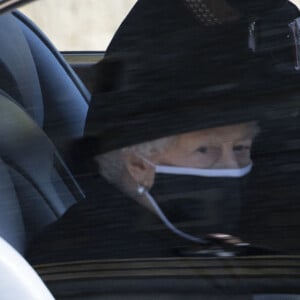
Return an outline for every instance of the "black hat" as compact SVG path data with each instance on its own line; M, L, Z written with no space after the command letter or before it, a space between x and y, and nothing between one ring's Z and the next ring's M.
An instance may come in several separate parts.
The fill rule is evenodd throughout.
M199 0L140 0L126 18L115 35L103 60L98 67L98 80L89 110L85 135L98 139L97 154L127 146L183 132L264 118L276 118L279 109L289 115L293 101L292 114L296 106L300 106L299 100L291 95L297 91L299 73L295 70L292 48L294 44L287 25L298 17L298 11L292 4L288 3L270 12L266 12L270 1L259 1L267 4L260 9L247 9L245 5L238 5L238 1L217 0L208 2ZM275 5L286 1L272 1ZM258 1L243 1L249 3L258 3ZM286 101L287 91L291 97Z
M281 7L288 1L286 0L253 0L249 1L233 0L227 0L228 4L237 9L243 16L256 18L258 17L262 17L270 11L271 11L279 7Z

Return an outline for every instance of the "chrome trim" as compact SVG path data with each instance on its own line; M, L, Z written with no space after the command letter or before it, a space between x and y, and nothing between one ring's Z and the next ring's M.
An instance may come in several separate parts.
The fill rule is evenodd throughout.
M80 65L93 64L97 63L102 59L103 59L105 52L100 52L102 51L96 52L89 51L75 52L61 51L61 53L65 59L69 64L76 65Z

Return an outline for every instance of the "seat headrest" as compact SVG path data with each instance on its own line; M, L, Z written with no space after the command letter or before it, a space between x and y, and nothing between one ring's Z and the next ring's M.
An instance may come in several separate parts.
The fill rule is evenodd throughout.
M18 25L16 19L9 13L0 16L0 70L1 78L6 79L6 83L1 79L1 88L5 91L24 107L31 117L41 126L43 123L44 115L43 110L44 112L41 90L39 82L39 78L37 72L31 52L26 39L21 29ZM13 94L18 90L18 94Z

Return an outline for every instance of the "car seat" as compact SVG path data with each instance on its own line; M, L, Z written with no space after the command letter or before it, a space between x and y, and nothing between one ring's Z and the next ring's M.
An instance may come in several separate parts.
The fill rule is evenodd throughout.
M53 142L60 147L69 139L82 136L83 132L88 105L90 98L90 94L78 77L51 43L35 25L27 18L19 12L13 12L4 14L0 16L0 88L10 96L22 106L39 126L44 129Z
M14 100L0 92L0 187L1 191L0 198L0 235L16 248L20 253L24 254L28 243L42 231L46 226L60 218L68 208L79 200L84 199L84 195L70 172L64 163L53 144L43 131Z

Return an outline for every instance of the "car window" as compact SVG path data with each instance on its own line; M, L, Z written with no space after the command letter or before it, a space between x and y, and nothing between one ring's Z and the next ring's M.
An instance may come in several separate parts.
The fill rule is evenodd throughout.
M207 26L216 21L194 17L194 5L182 6L180 0L172 6L165 4L148 6L151 2L141 1L133 14L124 24L111 44L106 56L98 67L99 85L90 105L85 127L86 137L75 148L78 156L75 160L82 178L87 174L83 184L89 201L75 204L53 230L40 240L39 246L33 247L29 257L36 263L42 258L52 261L196 255L234 256L240 254L299 253L300 241L293 240L298 228L299 205L295 202L299 194L299 166L298 162L299 140L299 100L297 94L298 63L295 54L299 25L297 21L298 11L291 3L265 16L250 28L241 21L240 27L221 26L215 31L201 28L202 21ZM46 247L56 241L58 246L50 252ZM170 13L176 22L163 17ZM151 17L156 15L155 27ZM71 255L67 250L70 246L73 250ZM242 12L245 7L237 5ZM256 13L257 6L250 13Z
M294 1L290 1L292 2L298 6L300 5L300 1L298 0L292 0Z
M136 1L137 0L88 0L84 1L80 0L68 0L64 1L54 0L46 0L42 1L34 1L20 10L30 18L44 31L59 50L66 51L73 51L77 50L82 51L102 51L106 49L115 31Z

